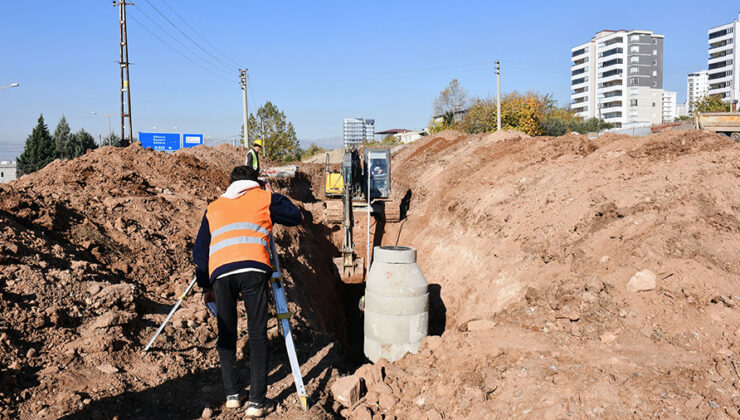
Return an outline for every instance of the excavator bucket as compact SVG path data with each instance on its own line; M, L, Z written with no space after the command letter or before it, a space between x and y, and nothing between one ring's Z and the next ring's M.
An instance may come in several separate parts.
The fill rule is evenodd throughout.
M333 262L343 283L348 284L362 284L364 280L364 258L354 258L352 266L346 266L344 257L338 257L333 259Z
M324 216L325 218L325 222L329 224L337 224L342 223L343 217L343 203L338 200L331 200L325 202L325 212Z
M385 221L389 223L398 223L401 219L401 209L399 203L396 201L386 201L383 206L384 214Z

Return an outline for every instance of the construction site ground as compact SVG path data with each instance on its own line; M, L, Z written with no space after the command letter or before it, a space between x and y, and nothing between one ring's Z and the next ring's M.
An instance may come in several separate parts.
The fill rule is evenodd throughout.
M362 319L355 305L363 287L342 285L332 268L332 258L340 255L341 232L323 222L323 163L303 164L294 178L275 181L274 187L301 207L305 221L298 228L275 228L276 241L285 273L298 356L312 407L308 413L300 410L282 338L273 317L268 333L271 356L267 395L279 403L271 418L443 419L470 418L740 418L740 144L710 132L669 130L642 138L607 134L592 140L585 136L530 137L513 131L471 136L450 130L423 138L393 156L393 195L404 216L400 224L371 219L371 244L415 246L420 266L430 284L430 333L417 354L408 354L399 361L364 365L361 355ZM0 417L30 419L243 418L243 410L226 410L215 343L217 328L196 287L148 353L141 351L193 276L191 250L204 209L227 187L229 171L244 160L245 149L224 145L165 153L142 149L103 147L71 161L57 161L0 189ZM360 392L347 408L329 391L336 381L362 377ZM237 350L243 379L249 384L249 345L243 321ZM366 242L365 214L357 217L358 245Z

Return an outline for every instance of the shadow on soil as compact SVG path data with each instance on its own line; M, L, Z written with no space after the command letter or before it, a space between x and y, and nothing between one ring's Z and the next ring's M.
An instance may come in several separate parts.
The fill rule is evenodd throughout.
M159 385L138 391L129 391L95 401L78 411L60 418L65 419L107 419L115 416L119 419L140 419L145 418L172 419L199 418L206 406L213 408L213 417L226 418L243 418L244 409L224 411L225 396L223 390L220 367L196 371L177 378L170 379ZM291 370L283 342L282 336L269 342L270 354L268 382L268 396L289 410L298 409L298 402ZM344 355L337 346L333 346L324 357L309 370L303 372L303 379L310 402L321 400L321 393L326 391L333 369L345 370ZM303 365L321 349L326 343L319 340L310 344L311 349L299 350L298 355L299 363ZM240 370L240 378L247 393L249 385L249 360L242 359L238 363ZM315 414L332 414L330 402L324 399L327 406L315 406ZM277 396L273 395L275 384L289 378L289 384ZM305 333L300 336L298 340L305 337Z

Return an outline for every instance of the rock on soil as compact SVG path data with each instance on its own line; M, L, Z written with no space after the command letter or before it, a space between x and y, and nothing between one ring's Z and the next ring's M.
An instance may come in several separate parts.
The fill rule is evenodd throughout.
M632 292L636 292L647 291L655 289L656 285L656 275L652 271L648 270L644 270L636 273L630 279L626 286L628 291Z
M361 383L360 378L354 375L350 375L345 377L337 379L331 387L331 390L334 400L346 407L351 407L355 405L360 398L361 388Z

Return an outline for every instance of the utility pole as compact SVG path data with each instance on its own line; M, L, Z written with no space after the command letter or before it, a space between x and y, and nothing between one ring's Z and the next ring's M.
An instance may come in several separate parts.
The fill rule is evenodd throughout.
M249 148L249 140L248 117L247 87L247 68L243 69L240 69L240 85L242 90L243 102L243 128L244 146Z
M124 0L117 1L113 0L113 6L119 6L120 36L120 57L121 95L121 142L122 146L127 146L133 142L132 129L131 106L129 68L127 34L126 14L125 5L134 5L134 3L128 3ZM125 121L128 117L128 128L129 130L128 141L126 140L125 131Z
M497 131L501 131L501 93L500 70L500 62L498 59L495 64L496 64L497 86Z

